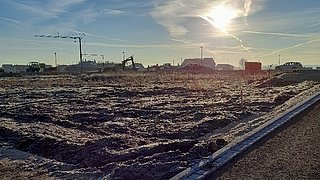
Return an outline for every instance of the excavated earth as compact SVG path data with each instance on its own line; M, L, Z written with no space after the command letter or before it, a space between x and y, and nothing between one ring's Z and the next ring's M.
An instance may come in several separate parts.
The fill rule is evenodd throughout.
M251 76L237 72L229 73L194 74L162 73L118 73L75 75L45 75L14 77L1 77L0 82L0 179L18 178L39 179L96 179L100 178L111 179L167 179L171 177L197 162L202 158L211 154L220 148L214 145L217 139L220 130L230 129L230 125L255 117L267 114L288 101L311 89L319 86L319 74L313 79L303 78L298 81L293 77L297 74L284 74L271 77L267 74ZM240 105L243 98L243 106Z

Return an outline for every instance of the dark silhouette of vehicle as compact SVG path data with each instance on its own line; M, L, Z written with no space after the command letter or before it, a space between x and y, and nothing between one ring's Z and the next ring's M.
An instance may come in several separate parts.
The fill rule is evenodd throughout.
M40 66L38 62L31 62L28 64L28 68L25 70L28 72L39 72L40 70Z
M285 64L281 65L275 67L276 70L283 71L297 71L301 69L303 69L303 67L301 63L299 62L286 62Z

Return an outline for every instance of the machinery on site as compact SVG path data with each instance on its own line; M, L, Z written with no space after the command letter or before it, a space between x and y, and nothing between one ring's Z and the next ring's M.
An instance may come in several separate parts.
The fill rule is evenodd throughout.
M82 33L78 33L70 35L60 35L59 33L56 35L36 35L33 37L48 38L56 38L67 39L71 39L78 40L79 44L79 54L80 62L79 60L80 66L80 68L82 72L83 66L83 60L82 55L83 57L82 50L82 44L83 36L86 34ZM57 65L56 54L55 52L55 65Z
M303 69L303 65L299 62L286 62L285 64L281 65L275 67L276 70L281 71L297 71Z
M27 69L25 70L28 72L33 72L34 73L35 72L39 72L41 67L40 68L40 64L37 62L30 62L28 65Z
M126 69L126 65L128 61L129 63L131 60L131 63L132 69L136 69L135 64L133 57L133 55L131 56L126 59L122 61L122 69Z

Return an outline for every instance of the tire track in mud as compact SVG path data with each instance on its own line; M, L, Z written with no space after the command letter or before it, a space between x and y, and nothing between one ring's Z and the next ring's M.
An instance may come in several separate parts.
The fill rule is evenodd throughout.
M195 143L195 140L174 141L163 143L157 143L140 146L137 148L131 148L127 147L125 142L120 138L114 137L101 139L81 145L72 144L66 141L57 141L57 139L39 135L24 133L7 128L0 127L0 134L1 140L7 142L14 147L20 150L27 152L50 159L52 159L70 164L79 165L79 167L98 167L103 166L109 163L119 162L123 162L140 157L144 157L151 156L158 153L164 152L179 151L179 153L184 153L189 151ZM104 152L100 149L106 149L110 150ZM123 148L122 152L117 149Z

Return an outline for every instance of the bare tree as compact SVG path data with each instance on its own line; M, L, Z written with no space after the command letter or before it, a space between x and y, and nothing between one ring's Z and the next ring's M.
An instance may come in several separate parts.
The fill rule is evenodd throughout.
M244 69L245 65L245 61L246 63L247 61L245 58L241 58L239 61L239 65L241 69Z

